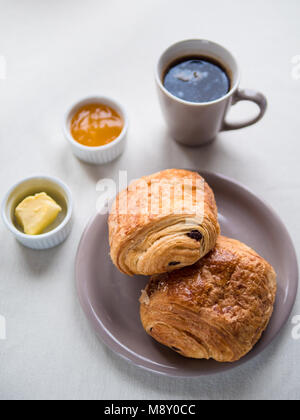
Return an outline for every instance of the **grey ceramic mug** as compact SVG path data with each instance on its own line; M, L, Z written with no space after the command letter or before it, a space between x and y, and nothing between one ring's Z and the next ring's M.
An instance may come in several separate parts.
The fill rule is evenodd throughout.
M161 107L171 135L177 141L185 145L192 146L201 146L213 141L219 132L238 129L252 125L259 121L265 114L267 106L267 101L264 95L258 92L252 90L239 88L240 76L239 68L235 59L230 52L223 47L213 42L205 40L192 39L177 43L168 48L161 56L158 62L156 70L156 80ZM217 100L205 103L194 103L185 101L173 95L164 87L163 82L164 75L169 66L178 59L193 56L203 56L215 60L224 66L231 80L231 88L228 94ZM258 105L260 111L257 116L247 121L242 122L230 123L226 121L226 116L231 106L240 101L251 101Z

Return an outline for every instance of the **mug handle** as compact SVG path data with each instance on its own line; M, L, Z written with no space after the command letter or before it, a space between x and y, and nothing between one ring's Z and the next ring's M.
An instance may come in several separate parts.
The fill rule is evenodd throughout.
M234 105L241 101L249 101L253 102L259 106L260 110L259 114L255 117L248 121L234 123L230 123L225 120L223 124L222 131L234 130L250 126L262 119L267 109L267 100L265 96L261 93L252 90L246 89L238 89L233 96L233 100L232 105Z

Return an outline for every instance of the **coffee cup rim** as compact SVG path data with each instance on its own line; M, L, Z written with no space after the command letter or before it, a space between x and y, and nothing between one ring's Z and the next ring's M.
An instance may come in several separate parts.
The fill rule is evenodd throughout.
M227 99L232 96L237 89L240 83L240 71L238 63L235 57L227 48L220 44L210 40L198 38L190 38L173 43L162 52L159 57L155 69L155 76L156 82L161 90L170 98L178 102L186 105L190 105L194 107L201 107L210 105L214 105L223 101ZM164 86L161 79L161 75L159 69L160 62L164 55L171 49L181 44L190 42L194 42L194 41L211 44L226 51L226 53L230 55L236 66L235 82L227 94L213 101L205 102L193 102L187 101L177 97L168 91Z

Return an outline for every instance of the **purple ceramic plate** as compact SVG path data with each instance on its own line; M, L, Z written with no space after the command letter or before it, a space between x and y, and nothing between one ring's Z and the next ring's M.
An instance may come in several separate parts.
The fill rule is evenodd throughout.
M131 278L120 273L112 264L109 255L107 216L96 215L85 231L79 246L76 262L76 281L81 304L96 333L109 348L127 360L140 367L161 374L178 377L197 377L202 375L211 374L231 369L257 355L272 341L288 319L295 301L298 282L298 269L296 255L291 239L284 225L275 213L260 199L240 184L219 174L201 172L214 191L218 205L220 222L223 234L241 241L252 247L273 265L278 275L278 293L274 313L269 325L262 338L252 351L240 361L232 364L201 360L186 359L156 342L143 331L139 316L139 299L141 291L147 283L147 278L143 277Z

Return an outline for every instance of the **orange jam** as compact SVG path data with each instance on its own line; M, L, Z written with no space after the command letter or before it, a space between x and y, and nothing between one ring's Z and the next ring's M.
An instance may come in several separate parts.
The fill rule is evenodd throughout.
M80 144L91 147L96 147L106 145L115 140L122 132L124 125L123 118L112 108L106 105L100 104L89 104L80 108L73 117L71 123L71 133L74 139Z

